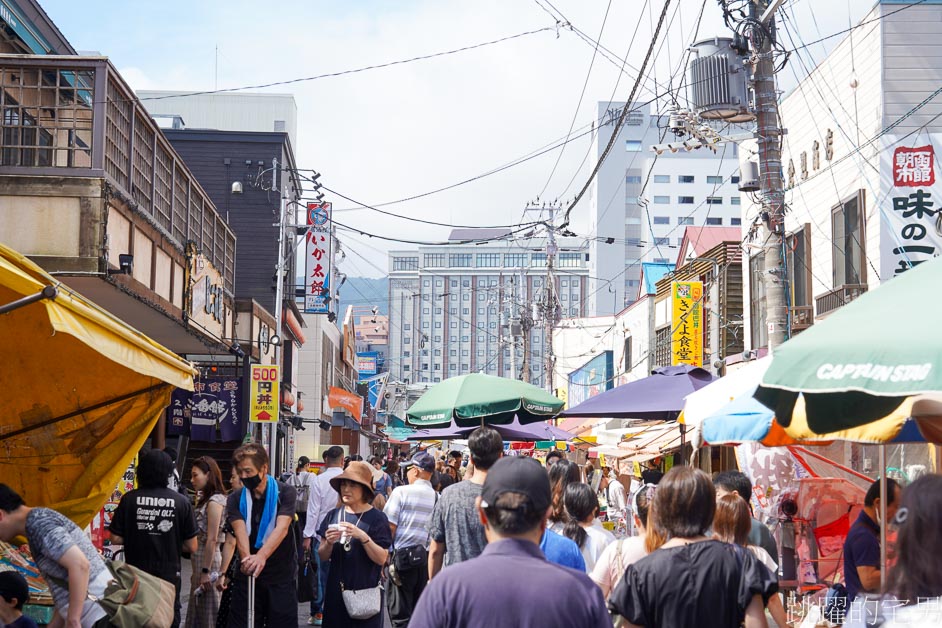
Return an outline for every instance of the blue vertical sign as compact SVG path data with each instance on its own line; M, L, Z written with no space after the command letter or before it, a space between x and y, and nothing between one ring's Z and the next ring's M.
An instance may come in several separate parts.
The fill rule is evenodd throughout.
M331 204L324 202L307 204L307 220L308 230L306 235L305 292L305 302L304 309L305 313L324 314L329 312L330 280L332 265Z

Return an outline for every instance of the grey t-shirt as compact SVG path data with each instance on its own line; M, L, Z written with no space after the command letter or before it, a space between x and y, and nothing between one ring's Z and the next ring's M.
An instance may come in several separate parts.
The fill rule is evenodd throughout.
M73 546L78 547L88 560L90 569L89 578L91 592L101 595L102 591L95 591L94 580L107 576L107 568L103 560L90 540L78 526L59 512L44 508L33 508L26 517L26 532L30 550L37 565L44 576L49 576L68 582L68 571L57 561ZM56 607L63 614L68 605L68 589L60 586L47 578ZM83 625L95 616L104 616L104 612L95 604L89 601L83 614Z
M476 498L482 494L482 485L467 481L463 481L445 488L434 509L431 520L430 537L437 542L444 542L446 546L444 561L445 567L477 557L482 553L487 543L483 526L480 522L475 504Z

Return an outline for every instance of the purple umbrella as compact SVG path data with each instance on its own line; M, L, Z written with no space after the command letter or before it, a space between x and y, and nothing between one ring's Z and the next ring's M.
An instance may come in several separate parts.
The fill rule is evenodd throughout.
M678 365L655 368L649 377L624 384L593 397L561 413L562 417L609 418L624 418L667 421L676 420L684 405L684 398L689 394L705 386L715 380L714 376L704 369L687 365Z
M488 427L496 430L505 441L529 442L547 440L557 440L566 441L571 440L575 437L570 433L554 426L541 422L524 425L523 426L515 416L514 421L506 425L489 425ZM410 441L429 440L438 440L460 438L467 438L478 427L459 427L453 424L444 428L429 428L419 429L405 439Z

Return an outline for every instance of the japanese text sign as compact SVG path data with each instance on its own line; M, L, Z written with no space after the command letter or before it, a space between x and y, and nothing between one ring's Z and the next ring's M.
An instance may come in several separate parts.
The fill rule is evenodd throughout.
M279 392L280 370L278 366L266 365L252 365L251 370L250 395L250 409L249 418L250 422L277 424L279 416L279 402L280 396Z
M332 266L331 203L308 203L307 208L307 218L306 223L309 227L306 235L305 290L304 312L327 314L329 309L328 303L330 294L330 278Z
M671 343L671 361L672 365L683 364L689 364L693 366L702 367L703 361L703 333L702 308L703 286L701 281L678 281L672 282L671 289L672 324Z
M936 186L934 144L942 140L942 135L921 132L916 137L900 138L893 136L884 136L881 158L881 196L878 202L882 205L883 219L880 240L881 280L889 279L923 262L938 256L942 250L942 235L937 228L942 190Z

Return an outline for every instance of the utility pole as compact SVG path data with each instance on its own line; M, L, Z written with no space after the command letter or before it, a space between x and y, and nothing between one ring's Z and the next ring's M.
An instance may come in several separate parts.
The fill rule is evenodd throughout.
M764 32L758 29L750 30L755 57L754 84L760 176L760 192L768 236L764 252L764 263L767 306L768 346L771 351L790 337L786 301L787 278L783 256L784 214L784 185L782 176L781 145L782 130L779 125L778 102L774 77L773 42L770 36L774 36L774 14L783 0L754 0L750 6L750 18L762 21Z
M287 200L287 187L280 176L278 159L272 158L273 186L278 185L279 198L278 237L278 250L276 266L276 283L275 310L274 314L276 334L280 340L275 346L275 363L279 368L280 378L283 373L282 357L283 329L282 330L285 271L285 265L287 261L285 250ZM272 474L277 477L281 470L277 468L277 425L268 425L269 435L269 455ZM277 399L275 403L281 404L281 400Z
M555 206L551 203L548 208L549 218L546 224L547 236L546 252L547 258L546 281L546 302L544 310L545 354L546 359L545 374L545 385L548 392L553 393L553 378L555 359L553 348L553 330L557 321L557 314L554 271L554 265L557 248L555 236Z

